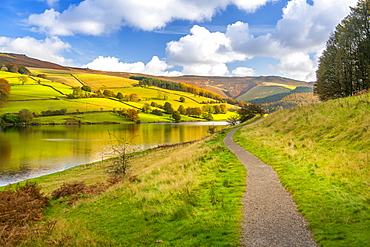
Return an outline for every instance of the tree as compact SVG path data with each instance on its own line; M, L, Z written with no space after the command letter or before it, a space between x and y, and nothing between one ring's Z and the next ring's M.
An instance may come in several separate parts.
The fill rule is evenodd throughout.
M239 116L235 115L232 115L234 116L230 116L226 121L232 126L235 126L239 121L240 120Z
M327 47L319 61L319 66L317 72L317 80L314 91L318 94L321 100L325 100L350 96L362 90L370 88L370 0L360 0L355 8L351 8L350 14L343 19L341 23L337 25L336 29L327 42Z
M81 90L88 92L92 92L92 90L90 86L85 85L81 87Z
M23 85L28 81L28 78L26 76L22 76L18 78L19 82Z
M181 96L179 99L179 101L183 103L184 101L185 103L185 98Z
M124 97L122 93L120 92L118 92L116 96L117 99L122 100Z
M186 113L186 111L183 105L180 105L177 110L181 115L185 115Z
M204 112L202 115L202 118L207 119L205 120L210 121L214 120L213 115L212 114L208 112Z
M146 113L150 113L152 110L151 106L147 103L146 102L142 108L142 112Z
M132 137L130 141L125 138L120 138L110 133L109 134L110 138L115 141L114 142L110 147L114 156L116 156L112 161L111 166L110 164L107 168L107 172L112 175L115 176L123 178L129 175L129 173L131 165L130 160L131 156L128 154L134 151L132 147Z
M263 108L261 106L253 104L246 104L238 110L239 118L240 122L244 122L250 119L259 114L261 116L266 113L265 112Z
M113 91L106 89L103 91L103 95L107 97L115 97L115 93Z
M178 111L174 111L172 114L172 117L176 123L180 122L181 118L181 116L179 112Z
M222 114L226 114L228 112L227 105L226 104L222 104L221 103L220 108Z
M126 115L129 120L134 121L138 121L140 118L138 114L140 113L137 110L133 109L129 109L128 111L127 109Z
M19 123L19 116L15 114L6 114L3 116L3 120L7 123L15 124Z
M163 107L163 109L164 109L166 113L171 114L175 111L174 110L171 104L172 103L166 102L165 103Z
M27 109L21 109L23 110L19 111L18 117L19 115L19 122L23 123L27 123L32 121L34 117L33 113L31 112Z
M8 99L9 95L5 90L1 89L0 90L0 104Z

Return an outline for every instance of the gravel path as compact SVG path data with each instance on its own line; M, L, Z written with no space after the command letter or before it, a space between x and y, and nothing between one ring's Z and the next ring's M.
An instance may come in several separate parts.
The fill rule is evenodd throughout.
M243 199L243 211L244 219L242 223L242 232L241 246L282 246L286 247L295 246L317 246L312 237L312 233L307 227L307 222L300 214L297 210L291 195L283 188L277 175L271 166L265 164L233 141L232 138L236 129L230 131L224 140L225 145L232 151L245 166L247 170L247 187Z

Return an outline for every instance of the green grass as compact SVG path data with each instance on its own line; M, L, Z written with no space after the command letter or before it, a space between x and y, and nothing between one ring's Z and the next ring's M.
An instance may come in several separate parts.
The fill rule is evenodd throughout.
M213 100L208 98L194 95L190 93L169 90L152 87L132 87L137 81L125 78L105 75L94 74L65 70L30 68L32 75L23 86L19 79L25 75L7 72L1 72L0 77L7 79L11 86L11 90L9 101L4 103L0 109L0 114L11 113L17 113L23 109L27 109L34 113L39 114L44 111L66 109L68 113L80 112L103 111L112 111L132 108L141 109L146 103L150 104L153 102L163 106L168 101L176 111L181 104L184 108L191 107L201 107L205 105L200 102L208 102ZM120 102L116 99L102 98L69 99L65 96L72 93L72 87L81 86L81 82L92 87L94 90L101 89L99 90L109 89L116 93L120 92L124 95L137 94L140 100L139 102ZM146 114L141 114L141 122L167 122L172 121L171 117L166 115L162 117ZM48 120L51 123L61 123L65 121L66 117L60 116L58 117L49 117L35 120L35 122L46 124ZM226 120L232 113L226 114L214 114L214 120L219 121ZM77 118L83 122L97 122L88 117L89 115L79 115ZM189 117L183 115L181 121L202 121L202 119ZM35 77L40 74L45 74L47 79ZM229 109L234 109L238 107L231 105L227 105ZM180 97L185 97L185 102L179 102ZM105 115L97 118L99 122Z
M259 98L262 98L276 94L292 91L290 89L285 86L280 86L274 85L272 86L264 85L262 86L258 86L253 88L244 94L240 96L237 97L238 100L248 101Z
M315 238L321 246L367 246L370 241L370 159L369 155L370 139L369 123L370 119L369 111L370 101L370 95L363 95L355 97L342 99L277 112L262 121L244 128L237 134L236 139L241 145L271 166L276 170L283 184L293 195L294 199L298 204L298 208L309 222L309 226L313 231Z
M46 74L48 79L71 86L71 87L82 86L81 82L89 86L95 90L107 88L122 87L130 87L134 84L138 84L136 80L129 79L121 77L112 76L86 73L67 70L46 69L38 68L31 68L30 70L32 74L36 75L39 74Z
M45 239L37 239L27 244L27 246L44 246L46 241L60 241L68 236L72 237L68 240L72 246L154 246L160 244L164 246L239 246L239 235L242 206L241 198L245 188L245 168L224 145L222 141L225 135L221 134L211 139L181 147L149 152L134 157L131 161L132 166L131 175L138 175L136 182L127 182L114 186L101 195L85 199L73 207L68 207L63 203L57 201L46 211L47 220L57 220L55 231ZM84 180L88 184L103 182L107 177L104 168L108 161L74 168L58 173L34 179L43 187L43 191L48 194L65 182L71 182ZM159 239L163 243L156 243Z
M11 93L9 99L10 101L15 100L27 100L44 99L48 99L58 97L66 97L49 87L44 86L37 84L29 85L31 84L26 84L24 85L15 85L11 87ZM71 94L71 92L73 91L69 90Z

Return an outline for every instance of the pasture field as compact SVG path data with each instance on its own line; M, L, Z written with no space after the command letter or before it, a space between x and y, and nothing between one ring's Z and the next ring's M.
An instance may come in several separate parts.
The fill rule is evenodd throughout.
M283 86L277 86L273 85L271 86L265 85L263 86L258 86L253 88L244 94L240 96L237 97L238 100L248 101L259 98L262 98L276 94L292 91L288 88Z
M166 102L170 102L174 110L178 109L180 105L193 108L198 107L202 108L205 104L199 104L203 102L215 102L212 99L194 95L190 93L170 90L153 87L135 87L138 83L138 81L120 77L87 73L69 70L44 69L38 68L30 68L32 76L28 76L7 72L1 72L0 77L7 79L11 86L11 90L9 101L5 102L0 109L0 114L11 113L17 113L23 109L27 109L39 115L44 111L53 110L67 109L67 113L73 113L115 111L132 108L141 109L146 103L150 104L153 102L163 106ZM137 102L121 102L115 98L90 98L68 99L67 95L74 93L72 87L86 85L88 85L94 90L102 90L107 89L113 91L116 95L119 91L124 95L136 94L140 100ZM156 115L140 114L143 117L142 122L167 122L171 120L169 115L161 117ZM231 114L214 114L214 120L225 120ZM48 117L38 122L45 123L48 119L54 123L64 121L63 119ZM203 119L190 117L182 115L182 121L203 121ZM234 109L238 107L227 104L228 109ZM186 102L180 102L180 97L184 97ZM26 77L26 81L19 80L22 77ZM85 116L80 115L79 120ZM158 108L152 107L152 109L160 109ZM92 122L91 119L85 121Z
M49 87L37 84L32 85L26 84L24 85L13 85L11 88L11 93L9 99L10 101L17 100L26 100L45 99L49 99L57 97L66 97L53 89ZM71 94L71 92L73 91L69 90ZM52 83L55 84L57 83Z
M281 86L287 88L291 90L293 90L297 88L297 86L293 85L284 84L278 83L264 82L263 85L270 86Z
M90 86L94 90L99 90L107 88L124 87L131 87L135 84L137 84L136 80L129 79L121 77L111 76L107 75L93 74L73 71L67 70L43 69L39 68L31 68L30 70L33 75L42 74L46 74L48 79L74 87L86 85Z
M41 74L45 74L47 75L47 79L54 82L61 83L67 85L71 87L81 87L82 85L79 81L74 78L71 74L75 74L79 72L75 72L67 70L46 69L40 68L29 68L30 72L34 75Z
M370 138L369 124L370 120L369 108L370 102L370 94L340 99L279 111L269 115L269 117L253 125L244 127L235 138L238 143L276 170L285 188L292 193L294 200L298 203L298 208L307 219L317 241L320 246L367 246L370 242L370 160L369 156Z

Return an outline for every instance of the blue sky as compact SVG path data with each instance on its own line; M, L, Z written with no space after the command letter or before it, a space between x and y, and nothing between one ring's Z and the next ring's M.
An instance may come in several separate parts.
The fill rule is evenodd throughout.
M334 27L350 12L350 6L355 6L358 0L177 0L0 0L0 51L18 53L64 65L114 71L121 71L173 76L183 75L242 76L275 75L309 81L315 80L315 72L317 68L317 62Z

